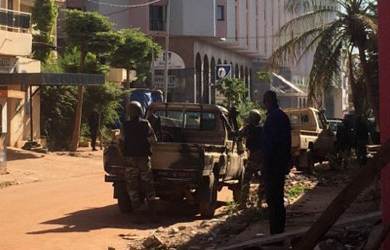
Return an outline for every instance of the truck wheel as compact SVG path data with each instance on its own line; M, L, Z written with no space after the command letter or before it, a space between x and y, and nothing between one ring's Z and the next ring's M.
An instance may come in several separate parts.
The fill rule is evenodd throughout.
M126 189L126 185L115 185L115 189L117 201L119 209L122 213L128 213L132 211L132 208L131 201Z
M308 151L304 151L306 152L301 152L298 158L298 162L296 167L297 169L298 170L308 174L312 173L312 171L314 167L314 160L312 152Z
M199 203L199 210L202 217L208 218L212 218L214 215L217 203L217 183L215 180L214 174L210 174L207 185L205 182L205 186L206 190L203 190L211 196L209 201L203 201Z

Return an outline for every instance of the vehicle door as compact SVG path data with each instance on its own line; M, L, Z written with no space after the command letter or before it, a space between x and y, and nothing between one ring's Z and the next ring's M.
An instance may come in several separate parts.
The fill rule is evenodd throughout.
M232 125L229 121L229 120L225 114L222 115L223 122L226 132L226 138L225 142L226 148L226 153L227 157L226 162L226 173L225 180L230 180L236 178L241 172L244 163L243 160L244 157L242 152L239 153L238 143L238 133L234 130Z

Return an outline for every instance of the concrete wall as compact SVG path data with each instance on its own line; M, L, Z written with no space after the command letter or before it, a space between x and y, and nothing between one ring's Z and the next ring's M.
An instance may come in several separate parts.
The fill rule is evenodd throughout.
M28 56L31 54L32 48L32 35L28 33L18 33L9 31L1 30L0 31L0 55L21 56Z

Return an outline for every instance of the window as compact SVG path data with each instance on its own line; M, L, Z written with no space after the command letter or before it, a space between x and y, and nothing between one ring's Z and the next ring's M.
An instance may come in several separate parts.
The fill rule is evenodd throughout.
M165 30L165 15L164 10L165 10L164 6L159 6L151 5L149 8L150 30L153 31L161 31Z
M170 127L174 127L181 128L183 123L183 112L181 111L167 111L167 112L164 110L158 110L154 112L155 115L161 118L161 125L163 126Z
M224 21L224 6L222 5L218 5L217 8L217 14L216 12L217 20L220 21Z
M207 131L212 131L217 128L216 121L216 114L209 112L203 112L202 119L201 118L201 113L198 111L187 111L183 113L183 111L172 111L158 110L153 113L157 116L161 118L161 125L167 127L172 127L188 129L195 130L200 130L202 125L202 130Z
M301 117L301 123L308 123L309 122L309 118L308 114L302 114Z
M13 0L8 0L8 9L13 10L14 9L13 6Z
M300 115L292 114L290 116L290 121L291 125L296 125L298 124L300 119L299 116Z

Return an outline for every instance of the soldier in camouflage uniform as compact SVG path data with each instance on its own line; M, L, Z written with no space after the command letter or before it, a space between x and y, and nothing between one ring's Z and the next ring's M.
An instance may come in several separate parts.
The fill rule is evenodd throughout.
M156 136L149 122L140 118L142 114L142 108L139 102L131 102L128 107L128 111L130 116L130 120L125 122L121 131L120 145L126 166L125 175L127 190L131 200L133 209L139 208L142 204L139 194L142 190L145 194L145 198L148 203L148 207L155 198L155 192L153 184L153 177L152 175L150 158L151 154L151 146L157 141Z
M251 110L249 116L249 123L240 131L241 135L246 138L246 147L249 151L249 155L247 163L245 168L245 172L241 198L240 205L241 208L245 208L248 197L249 196L250 184L253 176L259 176L261 170L262 162L262 154L261 150L262 140L262 136L263 130L260 124L261 118L260 114L258 110ZM263 186L260 182L258 193L258 198L261 205L263 190Z

